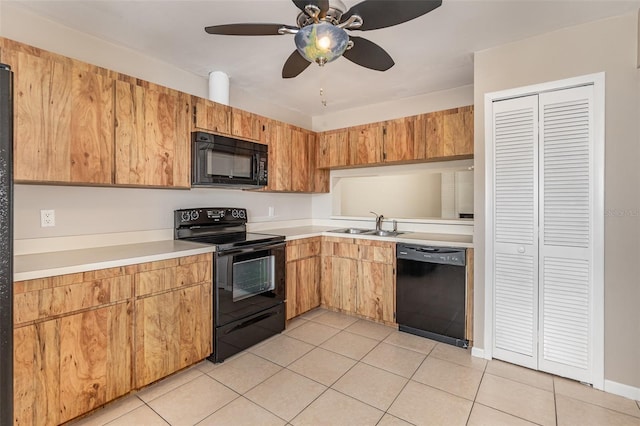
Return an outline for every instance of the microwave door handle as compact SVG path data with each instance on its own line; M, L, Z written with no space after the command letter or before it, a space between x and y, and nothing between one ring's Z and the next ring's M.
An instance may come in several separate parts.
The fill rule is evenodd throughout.
M253 175L255 183L258 184L259 182L260 177L259 172L259 165L260 161L259 154L254 154L253 157L253 161L254 171Z

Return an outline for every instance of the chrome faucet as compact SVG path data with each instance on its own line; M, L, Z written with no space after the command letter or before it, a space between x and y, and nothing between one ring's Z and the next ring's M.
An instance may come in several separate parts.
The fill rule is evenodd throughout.
M376 231L381 231L382 222L384 218L384 216L383 215L379 215L376 213L372 211L369 212L375 215L376 215Z

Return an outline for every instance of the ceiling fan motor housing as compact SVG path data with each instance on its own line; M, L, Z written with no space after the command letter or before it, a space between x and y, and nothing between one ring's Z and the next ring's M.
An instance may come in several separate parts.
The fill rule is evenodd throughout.
M335 25L339 24L341 18L347 9L343 2L339 0L329 0L329 8L326 13L324 17L320 18L319 17L320 21L325 21ZM303 10L297 17L297 24L300 29L308 25L315 23L315 17L308 14Z

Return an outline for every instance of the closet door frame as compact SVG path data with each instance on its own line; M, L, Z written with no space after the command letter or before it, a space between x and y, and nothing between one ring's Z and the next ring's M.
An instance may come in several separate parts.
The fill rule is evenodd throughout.
M493 102L582 86L592 85L594 98L593 110L594 149L592 185L593 183L593 251L593 282L591 293L593 304L591 315L591 324L593 348L592 357L592 386L597 389L604 389L604 213L605 209L604 200L605 110L605 72L582 76L485 94L484 104L485 148L485 282L484 348L483 353L486 359L493 359L494 331L494 243L493 239L494 231L494 168Z

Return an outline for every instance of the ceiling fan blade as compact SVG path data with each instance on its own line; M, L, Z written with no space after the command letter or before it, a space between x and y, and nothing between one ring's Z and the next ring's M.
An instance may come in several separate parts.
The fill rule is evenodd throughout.
M205 27L205 31L210 34L227 35L257 36L268 35L279 35L278 30L283 27L291 29L299 29L296 27L282 24L264 23L241 23L239 24L230 24L211 26Z
M343 22L353 15L359 15L363 21L363 25L358 30L366 31L389 27L406 22L423 15L437 8L442 4L442 0L365 0L350 8L341 18L341 22Z
M381 71L385 71L392 67L395 63L389 54L382 48L376 44L366 39L359 37L351 36L350 40L354 43L352 48L344 52L342 56L351 61L357 64L370 69Z
M313 5L317 6L320 10L319 18L324 17L329 9L329 0L293 0L293 2L301 11L306 13L305 8L308 5Z
M308 67L311 63L301 56L297 50L294 51L285 62L282 71L282 78L292 78L297 76Z

